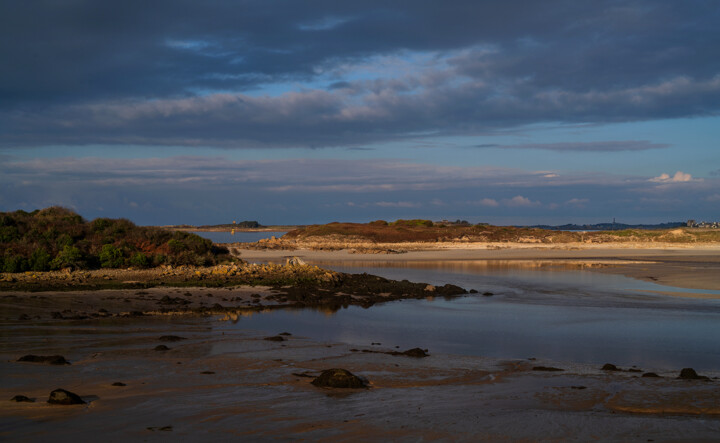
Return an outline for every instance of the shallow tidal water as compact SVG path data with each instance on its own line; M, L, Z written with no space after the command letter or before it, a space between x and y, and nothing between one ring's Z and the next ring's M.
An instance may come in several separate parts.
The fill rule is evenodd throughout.
M554 267L514 266L505 263L439 262L435 263L377 262L340 266L329 263L312 263L344 272L364 272L398 280L420 281L438 285L452 283L481 293L450 300L436 297L423 300L406 300L376 305L368 309L353 306L334 312L322 312L310 309L268 312L245 317L225 327L259 330L274 333L287 331L316 340L348 343L366 347L379 342L383 348L427 348L432 352L503 358L535 358L595 364L612 363L626 367L636 366L647 370L692 367L701 370L720 370L720 300L675 297L647 292L680 290L616 275ZM482 296L482 292L492 292L494 296ZM719 291L699 291L717 295Z

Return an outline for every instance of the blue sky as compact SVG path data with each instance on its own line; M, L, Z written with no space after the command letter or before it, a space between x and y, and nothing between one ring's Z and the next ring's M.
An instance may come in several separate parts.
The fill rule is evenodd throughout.
M56 204L73 208L86 217L126 217L142 224L210 224L249 219L266 224L296 224L407 218L456 219L500 224L593 223L615 219L630 223L720 219L720 7L714 1L579 1L435 2L219 1L95 2L78 0L74 2L3 2L0 11L0 211L30 210Z

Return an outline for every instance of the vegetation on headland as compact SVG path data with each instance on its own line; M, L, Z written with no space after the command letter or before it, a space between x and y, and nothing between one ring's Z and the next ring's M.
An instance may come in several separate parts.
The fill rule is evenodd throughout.
M550 230L535 228L503 226L494 226L483 223L474 225L459 223L434 223L429 220L398 220L390 223L381 220L364 224L354 223L334 223L308 226L293 230L284 235L281 240L287 242L298 242L322 239L341 239L347 241L362 241L375 243L446 242L474 242L539 243L557 244L578 242L585 243L641 242L694 243L720 242L720 231L709 230L705 231L680 228L658 230L626 229L618 231L576 232Z
M0 214L0 272L46 271L66 268L81 269L120 268L125 267L148 268L165 264L207 266L231 259L226 250L199 236L179 231L173 232L153 227L140 227L126 219L98 218L89 222L71 210L60 207L50 207L43 210L6 212Z

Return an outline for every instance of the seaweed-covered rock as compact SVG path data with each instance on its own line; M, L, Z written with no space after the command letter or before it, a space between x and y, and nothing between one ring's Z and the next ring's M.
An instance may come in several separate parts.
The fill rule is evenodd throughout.
M55 365L71 365L62 355L42 356L29 354L22 357L17 360L19 362L26 362L41 363Z
M343 388L350 388L354 389L365 388L366 386L364 381L347 370L340 368L334 368L323 371L320 376L316 377L311 383L316 386L320 387Z
M706 376L702 376L698 375L696 371L692 368L683 368L680 373L680 374L678 378L682 379L703 380L708 380L710 379Z
M397 354L395 355L403 355L416 358L421 358L428 357L429 355L426 350L424 350L420 348L413 348Z
M51 392L47 402L51 404L68 405L85 404L86 402L81 399L81 397L76 394L66 390L62 389L57 389Z
M606 371L622 371L616 365L608 363L606 363L601 369L601 370Z
M287 340L282 336L279 335L275 336L265 337L264 340L271 341L275 341L279 342Z

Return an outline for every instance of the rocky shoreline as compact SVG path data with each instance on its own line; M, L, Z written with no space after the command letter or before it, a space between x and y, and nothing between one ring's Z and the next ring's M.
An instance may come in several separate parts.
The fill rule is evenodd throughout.
M268 264L237 264L208 267L170 266L146 270L137 269L46 272L14 274L0 274L0 306L5 320L83 320L93 318L146 316L151 315L213 315L272 309L313 307L332 312L351 305L369 307L377 303L403 299L417 299L436 296L453 297L464 295L469 291L454 285L437 286L406 281L395 281L367 274L349 274L330 271L314 266L292 263L286 265Z

